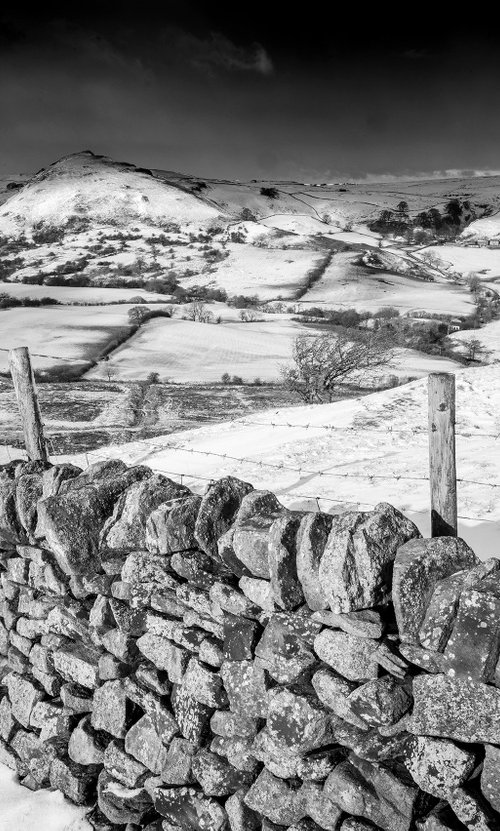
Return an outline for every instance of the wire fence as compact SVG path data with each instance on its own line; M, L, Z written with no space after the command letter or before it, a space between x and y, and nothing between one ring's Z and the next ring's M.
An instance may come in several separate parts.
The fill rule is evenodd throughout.
M196 482L205 486L215 481L214 477L206 476L201 473L166 469L155 457L159 453L185 453L195 457L213 458L236 466L250 466L275 473L284 472L296 474L298 479L297 483L286 488L286 495L295 500L307 500L315 503L319 511L325 505L341 505L374 508L374 503L301 492L301 479L346 480L371 484L384 481L423 483L429 483L429 476L412 475L395 471L387 472L343 471L292 464L281 461L277 463L250 456L236 455L182 445L173 432L168 440L148 439L136 439L141 452L132 462L136 464L147 462L155 471L176 479L182 484ZM428 437L427 428L412 426L378 428L362 422L345 426L281 420L261 420L257 418L240 417L226 420L223 425L247 426L295 431L319 431L327 434L372 434L405 438L414 437ZM67 452L67 435L60 437L65 447L58 447L57 436L48 434L47 443L51 457L82 456L88 464L110 458L109 445L98 449ZM478 429L459 429L455 434L458 439L500 440L500 432L482 432ZM456 481L463 486L488 489L494 493L500 488L500 483L477 479L458 477ZM193 414L192 418L175 416L177 424L186 423L190 429L199 422L202 426L217 425L217 421L209 416ZM500 521L486 517L459 514L459 519L477 522L496 523ZM3 443L9 460L27 455L23 450L15 449ZM357 463L362 464L367 462L363 459ZM110 425L102 426L106 430Z

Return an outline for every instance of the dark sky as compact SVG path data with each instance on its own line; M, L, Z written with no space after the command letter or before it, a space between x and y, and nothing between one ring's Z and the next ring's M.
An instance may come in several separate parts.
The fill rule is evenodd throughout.
M458 6L419 4L375 4L365 13L360 3L327 4L266 2L242 0L228 4L219 0L154 4L146 2L82 3L79 10L48 1L34 13L10 11L0 17L0 174L37 169L66 154L86 148L141 165L227 178L286 178L321 182L391 174L398 176L446 170L500 170L500 32L484 6L459 17Z

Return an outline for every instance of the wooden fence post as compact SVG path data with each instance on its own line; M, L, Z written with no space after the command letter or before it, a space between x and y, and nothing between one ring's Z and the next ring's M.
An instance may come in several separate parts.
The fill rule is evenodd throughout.
M26 452L30 460L49 460L43 432L43 428L29 352L28 347L20 347L9 351L9 367L14 385L16 395L22 423Z
M457 493L455 443L455 376L451 373L430 373L428 379L429 454L429 473L431 497L431 537L457 536Z

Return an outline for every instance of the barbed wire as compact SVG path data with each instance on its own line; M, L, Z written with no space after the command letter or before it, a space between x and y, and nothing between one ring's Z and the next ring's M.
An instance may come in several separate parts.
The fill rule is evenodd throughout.
M350 505L372 509L376 506L371 503L356 500L338 499L329 496L306 494L298 492L291 492L282 494L277 492L277 496L294 499L305 499L316 502L319 511L321 511L321 501L339 505ZM152 469L165 475L178 477L181 485L186 481L192 480L212 484L217 480L213 477L205 476L198 473L183 473L179 471L166 470L163 466L151 465ZM374 478L428 481L428 477L410 477L394 474L390 476L373 476L369 474L337 474L346 478L365 478L370 479ZM458 514L458 519L475 522L483 522L496 525L500 524L500 520L483 517ZM488 482L458 478L457 483L498 488L500 484ZM107 455L105 447L101 451L97 450L91 451L82 451L81 455L85 456L89 465L89 457L106 459ZM281 468L281 465L276 466L247 459L239 459L239 461L248 462L261 466ZM207 451L199 451L206 455L218 456L237 460L236 457L229 457L225 454L219 454ZM155 448L166 449L175 449L183 451L187 448L167 448L163 445L155 445ZM10 460L12 460L10 445L4 445ZM21 448L15 450L26 456L26 451ZM410 513L427 513L426 509ZM320 474L316 471L314 475L335 475L326 473ZM188 452L197 452L190 449Z

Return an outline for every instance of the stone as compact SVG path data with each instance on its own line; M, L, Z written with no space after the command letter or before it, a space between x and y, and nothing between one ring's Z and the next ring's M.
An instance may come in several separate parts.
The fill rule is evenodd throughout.
M266 491L252 491L243 499L232 529L220 540L219 549L219 554L223 562L234 570L239 577L246 575L266 579L271 577L268 552L269 548L269 535L272 524L285 510L274 494Z
M227 705L227 696L223 686L222 679L219 673L205 666L197 659L197 658L193 657L190 660L183 678L181 684L185 692L200 703L213 708L219 708Z
M12 706L7 696L4 696L0 701L0 736L4 741L8 743L14 734L16 727L16 721L12 714Z
M17 544L27 542L26 535L19 520L16 509L16 484L13 471L3 466L0 469L0 549L10 550Z
M202 501L200 496L192 494L179 499L171 500L159 506L151 513L146 522L146 547L151 551L162 554L168 554L176 552L183 552L197 547L197 542L195 536L195 525Z
M334 520L333 515L317 512L305 514L301 520L296 539L296 561L297 575L308 606L314 611L328 608L327 594L320 579L319 570L321 560Z
M30 727L30 719L33 708L35 704L43 699L44 695L43 691L30 680L14 672L10 672L3 680L3 684L7 686L9 697L12 707L11 713L16 720L26 728Z
M199 791L192 788L169 788L157 787L154 792L154 804L155 810L175 826L184 831L225 831L227 824L227 815L221 805L214 799L205 795Z
M224 621L224 632L223 655L224 659L236 661L247 660L252 660L255 645L261 630L259 624L255 621L249 620L239 616L227 614Z
M299 779L309 781L316 781L323 782L330 773L346 756L346 751L342 748L324 749L320 749L299 759L297 765L296 773Z
M38 523L36 531L37 538L46 538L48 548L54 552L58 565L65 574L78 576L93 575L99 566L99 536L107 518L112 512L116 498L131 484L146 475L151 475L151 471L145 468L134 468L127 470L123 462L109 461L98 466L91 466L83 473L77 477L63 482L57 495L44 498L38 504Z
M74 726L75 719L72 714L66 712L62 705L58 702L53 703L41 701L37 703L33 708L30 720L30 726L40 730L39 736L42 742L47 742L51 739L63 739L68 742Z
M475 831L495 831L498 827L498 817L494 817L488 806L480 797L468 792L462 788L458 788L447 795L450 806L457 817L466 828Z
M240 616L252 619L259 619L262 610L259 606L249 601L246 596L231 586L217 580L209 589L209 596L212 601L217 604L220 608L234 616Z
M449 792L461 786L469 777L476 765L476 756L474 752L460 747L448 740L438 739L426 736L418 736L411 742L409 755L406 761L406 766L416 783L421 789L438 798L447 799Z
M204 552L195 548L191 550L181 551L173 553L170 558L170 565L173 570L178 575L188 582L193 585L204 590L209 590L215 584L219 582L219 577L217 565L213 559Z
M251 753L254 758L263 763L266 769L275 776L279 778L288 780L297 778L301 756L295 750L277 742L265 726L256 736L251 746Z
M472 568L480 562L474 553L461 538L444 536L430 539L413 539L400 547L395 558L393 577L393 600L400 639L407 642L418 644L419 631L424 620L426 611L438 582L461 570Z
M367 730L368 726L363 719L353 713L349 701L349 697L353 691L357 689L357 684L342 677L327 668L321 667L312 677L311 682L318 698L323 705L334 713L340 718L349 722L363 730Z
M190 659L191 655L185 648L178 646L161 636L154 635L150 633L147 633L137 640L137 646L140 652L147 658L160 670L166 671L169 679L173 683L180 683L182 680Z
M126 697L133 702L150 717L153 726L163 744L168 744L173 736L178 732L178 726L176 721L172 714L164 702L163 698L151 691L143 688L133 678L125 678L123 681L123 687Z
M42 481L43 497L54 496L58 493L63 483L68 480L79 476L82 472L81 468L69 463L65 463L57 465L53 465L42 473Z
M194 757L192 763L192 774L199 783L204 793L209 796L220 797L229 795L250 784L252 780L251 774L237 770L223 758L203 748Z
M133 664L137 659L138 655L138 651L135 638L129 635L117 628L103 632L100 637L100 641L103 647L120 661L126 664Z
M73 731L69 740L68 749L68 755L72 761L81 765L98 765L103 763L104 759L104 753L106 746L109 742L109 737L101 732L93 729L90 723L90 718L86 715Z
M384 677L367 682L352 692L348 699L348 704L354 714L367 724L372 725L390 725L396 723L411 708L412 698L408 691L391 676Z
M139 685L146 687L159 696L168 695L171 689L171 684L168 679L166 672L158 670L153 664L144 663L137 666L135 673L135 679Z
M11 749L17 756L16 766L18 775L23 779L23 785L37 791L41 787L50 787L50 770L52 762L58 755L61 749L54 744L44 741L34 733L19 729L10 743ZM29 777L26 782L23 777Z
M374 654L378 645L377 641L351 635L341 631L325 629L314 639L314 650L320 659L330 666L341 675L352 681L366 681L378 676L378 665Z
M126 558L121 571L121 580L129 585L129 601L132 607L139 608L150 603L153 594L176 590L179 584L178 578L171 572L168 558L163 555L157 554L147 551L133 551Z
M217 710L212 716L210 723L210 729L215 735L227 738L233 738L237 737L248 738L252 738L257 734L258 728L258 720L247 716L243 714L234 713L230 711Z
M386 768L359 758L351 753L349 759L339 764L328 777L323 788L339 808L347 813L365 818L386 831L410 831L418 789L405 783Z
M261 831L261 821L259 815L248 807L244 801L245 792L243 788L229 797L226 801L224 806L228 819L230 831Z
M96 688L99 682L98 664L101 653L97 650L79 643L64 645L53 653L53 661L55 670L66 680L87 688L92 689Z
M319 564L319 580L325 588L329 607L336 614L366 609L384 603L390 595L391 587L392 569L397 549L409 540L420 536L417 527L401 513L386 503L379 503L372 512L347 512L335 517Z
M91 721L93 727L98 730L104 730L117 738L124 738L135 716L136 706L127 698L122 680L115 680L106 682L95 691Z
M446 662L442 653L428 650L414 644L404 643L399 645L399 650L404 659L430 673L443 673L446 669Z
M408 752L408 748L412 737L403 729L391 736L387 736L382 732L383 728L362 729L336 716L332 716L330 722L331 741L351 750L358 757L367 761L381 763L387 762L391 764L394 759L404 757Z
M383 625L381 617L377 611L368 609L342 614L337 614L328 610L323 610L315 612L312 616L313 620L331 628L337 628L355 636L374 639L380 638L383 633Z
M485 748L485 754L483 768L481 775L481 791L493 809L500 813L500 748L487 744Z
M175 619L164 617L160 615L148 612L145 618L145 626L148 633L165 638L169 639L186 648L192 651L198 651L199 645L205 636L205 632L198 628L185 626L182 621Z
M151 806L151 801L149 796L143 788L127 788L121 783L112 778L107 771L103 770L99 775L97 793L99 810L115 824L123 824L129 822L135 822L140 823Z
M251 773L255 772L258 766L258 762L254 755L252 745L254 741L250 738L226 738L215 735L210 744L210 751L218 756L226 757L230 765L239 771Z
M122 741L112 740L107 746L103 755L103 762L105 769L111 777L124 785L128 788L135 788L143 785L146 777L150 774L146 766L126 752L125 752Z
M192 763L197 747L195 743L190 742L184 738L175 737L171 742L167 751L166 759L161 772L161 778L164 783L170 785L184 786L193 782L193 778L191 774Z
M37 523L37 502L42 498L43 492L43 483L41 473L25 473L17 478L16 482L15 501L16 512L20 522L29 540L34 542L34 534Z
M81 713L91 712L93 708L93 698L91 693L88 688L85 688L74 683L62 684L60 692L60 696L65 708L76 714Z
M425 735L451 739L456 741L470 743L482 742L490 744L500 744L500 690L482 683L448 677L444 675L415 676L413 683L414 706L408 730L416 735Z
M214 559L218 561L218 540L230 527L245 495L253 490L252 486L229 475L208 486L203 496L196 519L194 536L199 547Z
M455 624L444 651L448 674L470 680L482 681L486 683L494 681L495 670L500 654L500 579L489 591L483 589L484 581L477 584L476 588L465 588L461 594Z
M454 625L460 597L467 572L461 571L437 581L424 614L418 635L421 646L430 651L442 652L447 643Z
M290 626L276 615L272 615L268 622L261 639L254 650L256 655L265 665L271 677L281 684L294 683L310 672L317 663L317 659L306 640L300 634L296 634Z
M113 597L108 600L109 607L113 620L112 626L117 626L119 630L126 634L138 637L143 634L145 630L145 625L146 615L143 609L130 608L128 604Z
M249 808L279 825L289 826L303 818L304 814L303 808L296 796L296 790L284 781L274 776L268 770L263 769L245 796L244 801Z
M198 654L200 661L211 666L218 668L222 665L224 658L224 654L223 649L220 643L217 639L209 637L205 637L200 644Z
M297 575L297 554L296 541L302 513L288 511L281 516L274 520L269 530L268 557L271 585L275 602L282 609L291 610L303 603L305 599L301 585Z
M6 564L6 569L4 578L2 581L5 591L5 585L6 581L13 583L17 583L22 585L26 585L28 579L29 569L29 562L21 557L10 557Z
M59 790L71 801L77 804L87 804L95 793L95 788L97 776L97 769L93 766L82 766L73 762L68 758L56 758L51 762L50 773L50 783L52 787Z
M17 756L12 751L7 743L0 738L0 764L2 764L14 771L17 772Z
M202 744L208 736L210 719L213 712L213 708L201 703L187 692L185 688L179 685L174 685L171 698L171 704L173 712L181 734L184 738L198 746Z
M191 492L185 487L160 474L153 474L147 478L133 484L122 493L115 505L113 513L104 526L101 533L101 545L107 549L122 553L146 548L146 523L151 513L163 503L189 496Z
M296 796L297 803L300 804L304 814L309 817L316 823L318 827L327 831L335 831L338 827L340 819L343 813L342 809L338 806L332 798L330 793L324 789L322 785L316 782L304 782Z
M129 674L130 668L127 664L123 663L113 655L105 653L99 657L98 668L99 679L102 681L113 680L124 677Z
M254 604L267 611L272 611L276 608L272 589L270 581L258 578L247 576L242 576L239 581L239 587L245 596Z
M159 775L166 762L167 756L167 750L160 738L155 728L150 716L146 714L130 728L125 737L125 750L153 773Z
M312 750L327 742L329 726L329 716L314 696L305 694L296 694L286 689L279 689L271 694L267 720L267 731L274 741L293 752L302 754Z
M220 670L220 674L229 700L229 706L232 711L253 718L266 718L269 704L269 692L270 684L265 669L255 661L224 661Z

